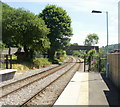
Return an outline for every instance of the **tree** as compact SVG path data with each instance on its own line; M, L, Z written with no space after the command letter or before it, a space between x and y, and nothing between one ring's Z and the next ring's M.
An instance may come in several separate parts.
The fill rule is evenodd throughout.
M12 46L14 39L13 38L13 34L15 33L13 33L15 29L12 28L12 25L11 25L15 17L14 16L14 12L15 10L11 7L6 4L2 3L2 37L3 41L6 45L7 46Z
M70 45L77 46L78 46L78 43L74 43Z
M5 48L5 44L0 40L0 52Z
M98 43L99 38L97 34L93 33L94 34L89 34L85 40L84 43L84 45L89 46L90 46L94 45Z
M49 34L49 30L45 24L44 20L43 20L37 16L32 13L31 12L20 9L14 9L5 4L3 4L3 18L2 22L3 28L3 42L9 47L13 46L18 47L24 47L24 49L26 56L27 59L32 59L34 54L34 52L46 52L50 45L49 39L47 37L48 32Z
M99 55L102 59L103 58L106 56L106 50L104 48L100 48L99 51Z
M80 57L82 55L80 51L78 50L74 50L73 52L72 50L72 55L75 56Z
M48 52L48 55L50 59L54 59L55 50L56 51L61 49L65 49L68 44L70 40L70 38L72 35L71 20L69 16L68 17L67 12L60 7L58 7L54 5L47 5L43 11L41 11L43 12L39 14L39 18L41 18L45 21L45 25L46 24L49 29L50 27L50 33L48 34L48 38L49 38L51 43L50 48Z
M98 54L96 50L94 49L92 49L88 51L87 56L88 57L87 60L89 67L88 69L90 72L91 68L91 61L94 59L98 59ZM95 66L95 68L96 68L96 67Z

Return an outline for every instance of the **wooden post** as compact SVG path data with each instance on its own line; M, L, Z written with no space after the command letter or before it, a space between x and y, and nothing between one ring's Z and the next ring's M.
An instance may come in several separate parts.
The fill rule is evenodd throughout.
M99 55L98 64L98 69L99 73L101 70L100 66L101 62L100 56Z
M85 54L84 56L84 73L85 71L85 65L86 61Z
M12 69L12 55L10 55L10 69Z
M88 73L90 71L91 67L91 56L88 56Z
M6 55L6 69L8 69L8 55Z

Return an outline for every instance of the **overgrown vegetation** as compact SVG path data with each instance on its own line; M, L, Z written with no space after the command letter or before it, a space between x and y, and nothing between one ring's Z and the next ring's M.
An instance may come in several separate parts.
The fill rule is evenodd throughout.
M34 64L36 68L45 67L46 65L50 65L51 64L48 60L47 58L35 58L33 61Z
M15 69L17 69L17 72L20 72L30 70L30 66L29 65L17 64L12 64L12 68Z
M106 68L105 64L106 66L106 58L105 54L106 56L106 51L104 49L100 48L99 53L95 51L97 50L93 49L89 51L86 53L84 53L84 55L86 59L86 61L89 66L88 70L91 71L95 71L99 72L97 71L104 72L105 72Z
M0 42L0 52L5 48L5 44L1 41Z
M77 51L72 51L72 55L74 56L81 57L82 55L81 51L75 50Z
M17 61L17 58L14 54L12 57L12 64L13 62L12 67L13 69L17 69L17 72L21 72L29 70L36 69L43 67L49 66L51 63L52 62L49 62L47 58L36 58L32 61L34 62L22 61ZM2 68L5 68L5 63L3 63ZM10 64L7 65L10 66Z
M58 63L61 62L62 62L67 58L66 51L62 50L58 50L60 51L56 51L55 55L55 59L54 57L55 61L57 61Z

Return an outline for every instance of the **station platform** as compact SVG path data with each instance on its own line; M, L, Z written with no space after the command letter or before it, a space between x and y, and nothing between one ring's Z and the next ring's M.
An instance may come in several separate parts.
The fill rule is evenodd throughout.
M94 72L83 72L83 64L81 68L77 73L76 71L76 73L71 80L64 90L55 103L53 107L55 107L57 105L95 105L93 106L100 105L106 105L104 106L109 107L111 105L118 106L120 107L120 103L119 90L111 83L112 82L108 80L106 81L104 77L100 73Z

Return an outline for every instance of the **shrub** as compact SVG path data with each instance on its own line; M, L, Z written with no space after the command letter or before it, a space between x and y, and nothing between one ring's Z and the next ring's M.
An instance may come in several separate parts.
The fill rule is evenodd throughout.
M56 63L62 62L67 58L66 51L62 50L58 50L57 52L56 50L54 61L55 59Z
M12 68L15 69L17 69L17 73L18 72L29 70L30 69L26 66L21 64L12 64Z
M40 68L38 67L43 67L47 65L51 64L48 60L47 58L35 58L33 61L33 62L35 66L35 67Z
M72 55L75 56L80 57L81 56L81 52L76 50L77 51L72 51Z

